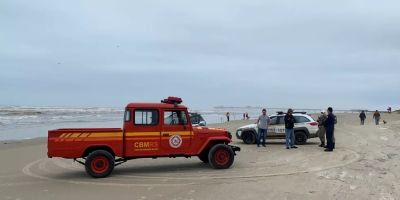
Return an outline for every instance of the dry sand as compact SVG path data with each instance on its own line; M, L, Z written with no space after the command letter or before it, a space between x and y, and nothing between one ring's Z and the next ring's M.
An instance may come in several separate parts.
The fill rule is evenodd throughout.
M285 150L283 140L272 140L267 143L267 148L258 148L253 145L245 145L234 139L234 145L241 146L242 151L238 153L234 165L229 170L214 170L202 163L196 158L158 159L154 160L150 159L133 160L115 168L114 173L107 179L92 179L85 174L84 167L69 160L46 158L46 138L0 144L0 199L60 199L139 199L143 200L152 199L287 199L400 199L400 114L382 114L388 124L376 126L372 124L372 117L369 113L366 126L360 126L357 114L339 114L336 130L336 145L337 149L333 152L327 153L317 146L319 142L318 138L311 139L307 145L302 145L297 149ZM234 121L229 123L220 124L211 126L227 127L233 134L236 128L252 121Z

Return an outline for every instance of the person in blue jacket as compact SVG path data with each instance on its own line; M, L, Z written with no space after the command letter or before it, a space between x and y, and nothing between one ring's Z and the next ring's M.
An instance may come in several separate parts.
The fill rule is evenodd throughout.
M328 110L328 115L324 125L326 130L326 134L327 144L325 151L327 152L331 152L335 148L334 133L334 128L336 121L336 117L333 113L333 111L332 107L329 107Z

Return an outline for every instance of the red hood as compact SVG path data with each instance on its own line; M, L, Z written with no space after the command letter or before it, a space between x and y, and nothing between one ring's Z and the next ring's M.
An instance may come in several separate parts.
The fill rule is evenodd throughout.
M203 134L201 133L205 134L208 133L206 134L221 135L226 136L227 130L223 128L216 128L200 127L193 127L193 130L196 135L196 133Z

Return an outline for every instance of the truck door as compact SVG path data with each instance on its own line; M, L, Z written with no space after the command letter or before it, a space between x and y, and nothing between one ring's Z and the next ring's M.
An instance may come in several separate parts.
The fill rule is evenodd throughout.
M160 151L161 144L160 137L161 132L160 119L160 114L158 109L147 109L139 108L133 110L132 115L133 120L130 120L129 123L131 123L125 131L125 155L129 157L136 156L144 156L159 155Z
M192 133L191 127L189 123L189 119L186 110L168 109L163 111L162 120L163 118L163 125L161 135L161 148L165 154L170 155L181 155L185 153L190 147L192 141L192 137L193 131Z

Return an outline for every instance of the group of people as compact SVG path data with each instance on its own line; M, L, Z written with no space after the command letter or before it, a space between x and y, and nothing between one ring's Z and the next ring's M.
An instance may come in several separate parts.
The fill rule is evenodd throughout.
M379 125L381 119L381 115L379 111L377 110L376 110L373 115L373 119L374 119L376 125ZM366 117L366 115L364 111L361 111L360 115L359 116L360 120L360 124L363 125L364 125ZM386 123L385 120L384 123Z
M319 128L318 133L321 140L321 144L320 147L325 147L325 152L331 152L335 147L334 127L336 123L336 117L333 113L332 107L328 107L328 114L325 114L325 111L322 111L318 119L318 124ZM296 121L293 115L293 109L288 109L288 110L284 118L285 124L285 131L286 149L293 149L298 148L295 144L294 125ZM262 109L262 114L258 118L256 122L258 129L257 137L256 139L257 143L257 147L261 146L266 147L266 137L268 126L270 123L270 119L268 115L266 109ZM327 143L325 146L325 136Z
M246 112L247 113L243 113L243 120L249 120L250 118L248 113Z
M247 113L243 113L243 120L249 120L250 118L248 113L246 112ZM230 120L230 112L226 112L226 114L225 114L227 122L231 121Z
M337 122L336 116L333 114L333 110L331 106L328 109L328 114L326 114L325 110L322 110L320 115L317 120L318 124L318 136L320 140L321 144L320 143L319 147L324 147L327 152L333 151L333 149L335 149L334 127ZM325 146L325 142L326 140L326 144Z

